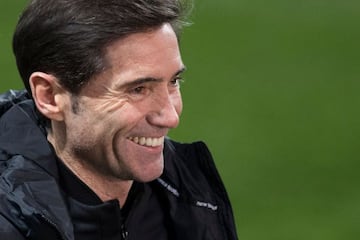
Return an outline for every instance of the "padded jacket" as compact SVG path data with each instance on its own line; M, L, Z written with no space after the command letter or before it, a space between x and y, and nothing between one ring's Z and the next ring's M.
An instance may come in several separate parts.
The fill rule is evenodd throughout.
M74 236L71 218L64 200L64 194L60 189L58 181L58 173L56 158L47 140L45 128L41 122L35 109L34 104L25 91L10 91L0 96L0 240L21 240L25 239L48 240L73 240ZM237 240L233 214L228 196L214 163L212 157L205 144L201 142L182 144L166 139L164 149L165 168L162 176L151 183L156 186L169 216L173 239L190 240Z

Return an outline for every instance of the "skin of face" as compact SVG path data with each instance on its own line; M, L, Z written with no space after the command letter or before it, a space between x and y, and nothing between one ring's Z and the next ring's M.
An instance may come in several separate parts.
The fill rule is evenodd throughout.
M132 34L111 44L106 50L109 67L83 87L79 94L75 97L67 93L69 101L64 104L64 119L62 124L56 123L62 126L62 132L58 133L53 144L60 158L71 168L80 174L82 169L95 175L117 180L134 180L145 182L153 180L162 174L164 165L163 149L164 145L164 138L170 129L177 127L182 109L182 102L179 85L184 68L179 49L177 37L169 23L150 31Z

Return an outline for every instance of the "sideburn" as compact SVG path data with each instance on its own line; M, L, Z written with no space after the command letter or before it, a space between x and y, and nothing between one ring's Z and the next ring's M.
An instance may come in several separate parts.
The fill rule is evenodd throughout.
M74 114L78 114L79 110L79 102L78 97L72 94L71 97L71 107L72 111Z

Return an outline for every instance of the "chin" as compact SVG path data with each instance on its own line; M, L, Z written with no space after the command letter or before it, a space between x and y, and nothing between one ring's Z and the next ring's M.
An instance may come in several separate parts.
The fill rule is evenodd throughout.
M163 171L163 166L159 167L154 168L154 169L142 171L142 172L138 174L139 175L135 177L135 180L139 182L150 182L158 178L162 175Z

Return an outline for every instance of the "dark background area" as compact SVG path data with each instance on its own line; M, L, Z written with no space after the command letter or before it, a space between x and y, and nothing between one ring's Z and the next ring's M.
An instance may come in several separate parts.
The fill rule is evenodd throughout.
M171 132L171 137L181 141L203 140L209 145L232 201L240 239L245 240L305 240L317 239L338 240L358 240L360 235L360 193L359 189L360 97L359 69L360 57L360 1L350 0L221 0L196 0L192 18L193 25L185 29L181 42L183 59L188 68L182 88L184 103L182 122L179 128ZM0 91L22 88L11 50L11 37L19 14L27 0L1 0L0 5Z

